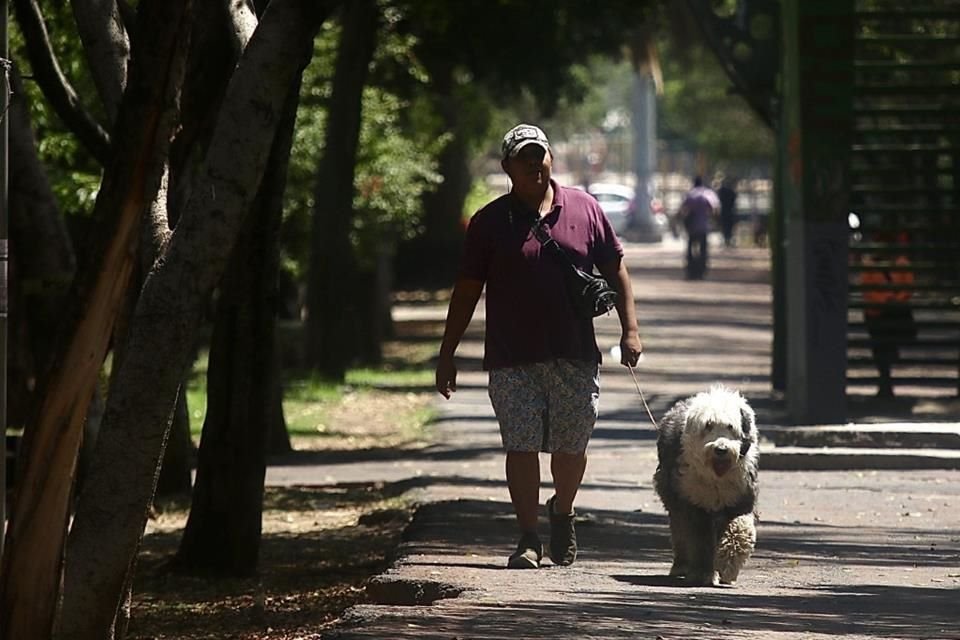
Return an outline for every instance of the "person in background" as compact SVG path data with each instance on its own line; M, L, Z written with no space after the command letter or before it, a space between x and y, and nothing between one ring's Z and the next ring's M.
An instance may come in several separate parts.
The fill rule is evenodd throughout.
M720 223L725 246L730 247L734 245L734 232L737 220L736 205L737 193L734 187L734 179L726 177L717 191L717 195L720 203Z
M862 264L865 268L860 272L860 282L864 287L863 291L865 324L871 339L871 349L879 375L877 396L883 398L891 398L895 395L892 380L892 365L900 359L899 347L904 343L914 340L917 334L916 325L910 305L914 278L907 252L884 255L866 254L862 258ZM893 244L904 247L910 243L907 232L900 232L892 236ZM891 239L891 233L874 233L873 242L884 243Z
M538 224L565 249L577 266L589 272L595 266L619 296L616 305L621 327L621 364L635 366L641 352L632 290L620 242L596 200L586 192L561 186L551 178L552 154L546 134L537 126L521 124L508 131L501 142L502 167L512 182L511 191L484 206L472 218L467 229L463 261L451 296L436 371L436 389L447 399L456 389L455 352L470 322L481 293L486 286L486 314L483 368L489 372L488 390L506 453L506 479L521 535L515 551L506 562L509 569L539 568L544 551L538 533L540 452L549 453L554 494L546 503L550 530L549 553L554 565L570 565L577 558L574 503L586 466L586 448L598 415L600 355L591 319L577 314L566 288L564 268L544 250L532 230Z
M713 218L717 215L720 203L716 193L708 187L704 186L701 176L695 176L693 187L686 195L681 205L678 217L682 222L688 237L686 257L686 278L690 280L699 280L705 277L708 266L708 236Z

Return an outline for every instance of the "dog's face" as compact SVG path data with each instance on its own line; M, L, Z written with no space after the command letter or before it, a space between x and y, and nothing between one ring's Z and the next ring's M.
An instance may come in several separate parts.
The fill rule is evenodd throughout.
M741 394L722 388L715 388L689 399L682 439L683 449L700 468L711 469L717 478L723 477L733 468L739 465L743 458L756 455L757 437L754 413Z

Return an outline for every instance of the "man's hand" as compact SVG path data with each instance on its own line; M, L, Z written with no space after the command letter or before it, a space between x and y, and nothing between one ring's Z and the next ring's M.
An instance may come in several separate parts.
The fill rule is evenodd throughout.
M436 387L438 392L446 398L449 399L452 393L456 391L456 385L457 369L453 357L441 355L438 360L436 371Z
M621 358L621 364L632 367L636 365L643 351L643 347L637 332L632 331L623 334L620 344Z

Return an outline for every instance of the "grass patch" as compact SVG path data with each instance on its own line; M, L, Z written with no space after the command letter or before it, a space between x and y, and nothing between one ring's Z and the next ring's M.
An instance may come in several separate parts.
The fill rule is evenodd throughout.
M366 401L382 404L384 398L396 397L395 407L408 408L407 393L427 393L432 387L434 372L426 367L436 348L431 347L423 353L430 353L428 358L418 352L416 359L408 359L400 368L395 361L380 368L365 367L348 370L345 383L335 383L316 375L288 372L284 386L283 408L289 434L300 437L322 437L339 432L330 425L334 415L345 401L359 407ZM199 438L207 408L207 352L203 350L197 359L188 382L187 400L193 439ZM433 415L417 406L411 414L392 413L399 426L408 431L413 427L422 427Z

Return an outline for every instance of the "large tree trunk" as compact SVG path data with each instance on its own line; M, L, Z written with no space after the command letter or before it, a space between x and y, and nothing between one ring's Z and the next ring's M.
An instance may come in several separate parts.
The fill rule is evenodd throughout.
M281 357L280 350L274 341L274 356L272 366L272 371L270 383L272 387L272 396L270 404L272 410L268 426L269 432L267 446L267 456L287 453L293 450L285 418L283 404L284 389L282 377Z
M156 490L156 497L190 496L192 485L191 474L193 462L193 444L190 431L190 423L185 388L181 387L173 417L168 440L163 457Z
M285 97L295 73L315 35L327 7L315 0L273 0L244 52L228 88L204 164L204 175L198 180L169 241L166 251L147 278L130 327L126 356L110 396L87 487L80 496L68 543L60 630L62 640L107 638L122 597L131 561L140 542L180 383L191 362L193 346L210 294L219 281L263 175Z
M171 226L175 227L192 189L192 182L199 174L198 170L206 154L219 110L230 76L243 50L256 27L257 19L251 8L242 0L227 2L197 2L181 103L181 122L171 149L169 214Z
M158 1L140 3L141 29L131 66L131 76L118 121L118 131L124 132L116 143L114 160L105 174L95 207L95 218L104 224L106 249L95 254L98 265L72 294L65 317L78 320L68 328L55 352L57 365L42 396L38 417L27 425L25 466L7 533L0 598L0 622L4 638L41 638L49 636L58 594L69 498L83 422L109 344L114 322L121 307L134 269L140 219L158 186L150 182L166 155L171 123L164 118L172 91L179 85L181 70L172 62L178 58L186 2Z
M244 577L253 574L258 566L267 447L276 413L275 327L280 228L283 199L301 81L299 73L290 91L257 200L236 245L221 287L210 351L208 371L208 405L198 455L197 481L190 513L177 556L177 563L184 571Z
M11 298L11 360L8 380L9 398L7 424L24 425L36 401L35 394L40 378L49 367L52 353L50 336L54 334L62 312L62 303L74 276L76 261L68 231L38 155L19 72L14 68L11 72L13 94L9 110L10 133L9 138L10 167L9 218L13 268L17 274L9 280L13 286Z
M164 208L155 210L158 219L152 221L150 229L156 233L164 231L162 235L145 239L145 244L158 249L143 272L148 271L180 216L203 158L207 151L215 119L232 72L257 23L253 8L242 0L234 2L206 2L195 4L186 74L181 99L181 117L177 134L172 145L167 197ZM191 490L191 473L195 450L191 436L185 387L186 377L182 384L157 484L156 497L189 495ZM74 0L74 2L98 2L102 0Z
M471 135L485 127L474 120L465 120L463 113L477 112L475 106L465 107L454 73L454 67L449 64L435 64L429 71L434 82L436 110L442 119L441 129L452 136L438 156L438 172L444 177L436 190L425 193L423 197L424 216L423 220L424 234L399 246L397 253L397 275L403 284L446 286L455 276L463 243L464 228L462 222L462 214L472 178L468 162Z
M376 250L375 263L371 272L362 276L370 281L369 287L361 289L367 292L362 304L361 323L361 330L358 339L364 364L379 365L383 359L383 344L386 339L393 337L394 331L391 311L392 303L390 298L394 281L393 266L396 250L394 240L383 240Z
M356 352L354 319L357 313L358 275L350 238L353 224L353 209L355 162L360 133L363 91L376 44L378 12L375 0L355 0L344 5L342 12L342 30L338 51L326 129L326 144L319 166L313 218L307 300L306 349L307 365L333 380L343 380L350 359Z

